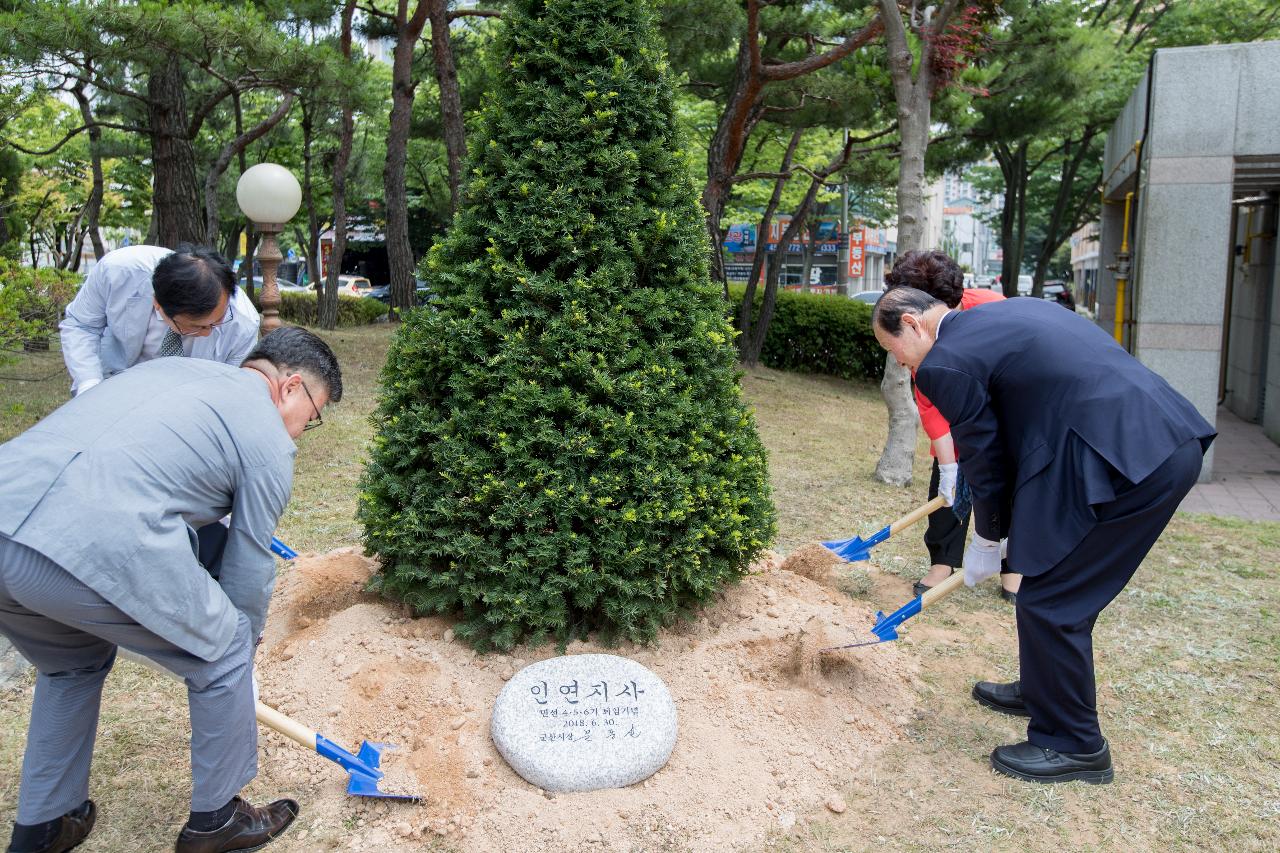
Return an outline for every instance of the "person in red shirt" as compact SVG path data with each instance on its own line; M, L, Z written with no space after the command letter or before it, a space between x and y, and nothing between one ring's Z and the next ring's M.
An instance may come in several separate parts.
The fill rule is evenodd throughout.
M921 290L940 300L949 308L963 311L984 303L1003 300L1004 296L992 290L963 287L963 272L951 257L940 251L910 251L900 257L885 278L887 289L906 286ZM932 564L928 573L914 585L914 593L919 596L961 567L969 520L958 520L952 512L936 512L929 516L924 539ZM958 464L948 422L916 386L915 393L921 423L931 442L931 454L934 459L928 494L929 500L942 493L951 502L954 497L958 472ZM1002 566L1002 597L1014 604L1021 577Z

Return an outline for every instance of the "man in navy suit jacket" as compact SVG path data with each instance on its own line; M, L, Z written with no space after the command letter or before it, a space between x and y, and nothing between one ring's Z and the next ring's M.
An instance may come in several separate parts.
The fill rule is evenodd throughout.
M999 571L1003 539L1007 541L1008 559L1024 576L1016 607L1020 653L1020 681L1008 684L977 683L973 695L982 705L1029 719L1027 742L997 748L990 757L995 770L1027 781L1109 783L1113 775L1109 748L1098 726L1091 635L1096 617L1126 585L1197 478L1214 430L1189 402L1092 323L1041 299L1011 299L956 313L923 291L902 287L886 292L877 303L872 324L878 341L903 365L914 370L919 387L948 420L974 504L974 536L963 561L969 586Z

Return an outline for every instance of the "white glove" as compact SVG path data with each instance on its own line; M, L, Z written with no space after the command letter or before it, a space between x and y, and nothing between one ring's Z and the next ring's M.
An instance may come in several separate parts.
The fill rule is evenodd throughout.
M944 499L948 506L954 505L958 473L958 463L939 463L939 483L938 492Z
M77 397L100 384L104 380L100 379L95 379L93 380L87 380L79 385L75 391L75 395Z
M963 563L965 584L971 588L983 580L999 573L1001 562L1001 542L987 540L975 533L965 552Z

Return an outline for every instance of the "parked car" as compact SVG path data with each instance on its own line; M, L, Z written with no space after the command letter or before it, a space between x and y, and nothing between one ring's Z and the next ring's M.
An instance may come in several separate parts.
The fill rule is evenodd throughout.
M1075 303L1074 298L1069 286L1060 280L1054 280L1045 282L1043 290L1043 299L1055 301L1067 309L1075 311Z
M277 288L279 292L311 293L315 292L308 286L300 285L288 279L277 277L276 282ZM264 281L261 276L254 276L253 280L255 291L260 293L263 286Z
M375 299L390 306L391 300L391 285L384 285L365 292L364 297ZM415 289L417 298L417 304L420 308L434 299L434 295L424 281L417 280Z
M372 282L366 277L355 275L344 274L338 276L338 294L343 295L362 297L368 295L370 291L374 289Z
M875 304L883 293L883 290L865 290L856 293L851 296L852 299L869 304Z

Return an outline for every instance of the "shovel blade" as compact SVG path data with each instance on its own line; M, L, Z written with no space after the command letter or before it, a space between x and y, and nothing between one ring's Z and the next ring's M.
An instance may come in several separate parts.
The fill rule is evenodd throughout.
M854 537L849 539L828 541L821 543L827 548L847 562L861 561L870 559L870 549L889 538L891 534L891 526L887 526L865 540L860 537Z
M870 546L860 537L854 537L849 539L823 542L822 545L839 557L847 562L865 561L870 559Z
M379 780L356 771L351 771L347 791L348 795L407 801L417 801L421 799L418 795L414 795L384 792L378 788Z
M378 786L384 775L379 769L382 752L396 749L394 745L364 741L356 755L363 767L348 767L350 777L347 791L349 795L410 801L416 801L422 798L416 795L382 791Z
M831 647L822 648L817 651L820 653L825 653L854 648L866 646L877 645L887 641L878 637L864 641L847 644Z

